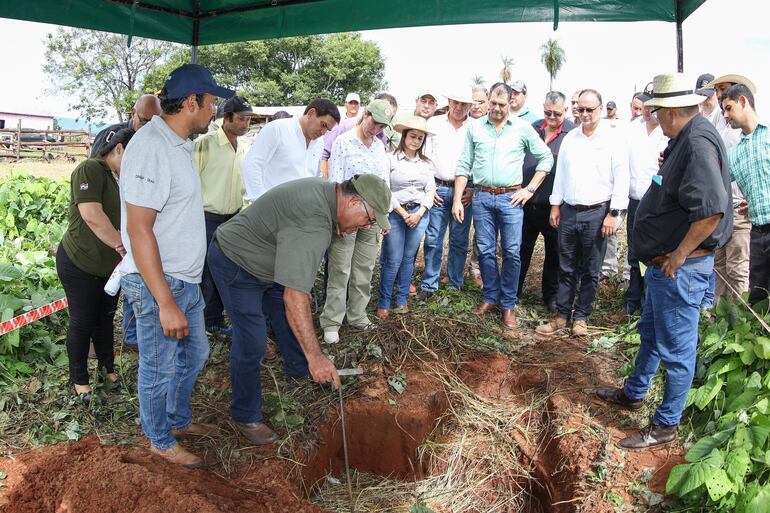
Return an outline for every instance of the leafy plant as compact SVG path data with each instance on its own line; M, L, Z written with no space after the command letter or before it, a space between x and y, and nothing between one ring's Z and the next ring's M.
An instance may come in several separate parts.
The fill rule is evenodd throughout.
M304 417L298 413L302 409L302 405L291 396L277 392L271 392L264 395L263 406L270 416L273 425L284 425L288 431L300 426L304 423Z

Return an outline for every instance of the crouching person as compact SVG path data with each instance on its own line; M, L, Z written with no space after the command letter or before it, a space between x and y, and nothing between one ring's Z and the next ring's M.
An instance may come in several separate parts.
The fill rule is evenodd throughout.
M638 327L641 343L634 370L624 387L596 390L600 399L627 409L639 409L661 362L665 365L666 374L663 399L648 427L619 441L621 448L636 450L664 445L674 441L695 371L700 306L713 270L715 249L725 244L731 237L733 214L729 171L725 148L719 135L707 119L699 114L698 105L706 98L692 93L689 83L682 74L655 76L653 97L644 104L657 116L663 133L672 140L664 153L664 163L638 206L633 229L634 250L639 260L648 266L645 275L646 297Z
M376 223L384 229L390 229L387 215L392 195L385 181L374 175L357 175L341 183L329 183L320 178L299 179L272 188L257 199L252 205L218 228L209 247L208 264L231 321L233 332L230 360L233 399L230 411L240 433L253 444L269 444L277 439L276 433L262 421L260 370L266 347L266 322L268 318L276 335L278 348L282 353L286 375L299 379L310 374L317 383L333 382L339 387L339 377L333 364L322 352L313 327L309 294L314 284L320 263L334 236L343 237L353 234L359 229L368 229Z
M127 273L120 282L136 318L139 353L138 389L141 425L152 446L151 450L170 462L190 467L200 467L204 461L177 444L177 438L210 435L216 427L192 423L190 401L195 382L208 357L209 347L205 331L203 311L204 305L200 285L206 251L206 237L200 179L193 163L193 142L188 138L193 134L205 133L216 111L215 98L232 96L234 92L218 86L207 69L197 65L184 65L171 73L160 95L162 115L153 117L133 139L125 151L120 178L121 206L121 230L126 252L122 267Z

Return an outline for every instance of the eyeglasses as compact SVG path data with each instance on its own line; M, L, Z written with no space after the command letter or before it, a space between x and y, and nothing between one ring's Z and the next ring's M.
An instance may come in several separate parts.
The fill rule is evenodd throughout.
M664 107L656 107L650 111L651 116L652 116L656 119L658 119L659 114L658 113L659 110L663 108Z
M578 107L575 109L579 114L583 114L584 112L588 113L592 113L601 107L601 104L592 108L584 107Z
M369 213L366 203L362 200L361 204L363 207L367 217L367 223L363 225L363 227L368 228L374 225L376 221L376 218L372 218Z
M560 117L565 113L562 111L548 110L544 110L544 116L547 117Z

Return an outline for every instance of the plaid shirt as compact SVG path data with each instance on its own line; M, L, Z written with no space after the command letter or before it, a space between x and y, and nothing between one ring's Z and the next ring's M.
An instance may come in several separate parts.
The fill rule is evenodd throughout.
M752 225L758 226L770 224L770 130L765 123L760 122L752 133L748 135L742 135L741 140L729 150L729 159L732 179L736 182L746 198L749 206L748 214Z

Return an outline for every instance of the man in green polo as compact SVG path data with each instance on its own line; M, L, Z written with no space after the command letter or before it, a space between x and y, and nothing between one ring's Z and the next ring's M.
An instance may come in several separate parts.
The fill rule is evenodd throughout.
M278 438L272 429L262 423L260 369L266 346L266 318L270 320L283 358L286 375L297 378L309 375L318 383L334 382L339 387L339 378L333 363L321 352L312 320L309 294L314 284L320 263L334 235L343 237L373 226L375 222L383 229L389 229L388 214L391 197L390 189L382 178L368 174L355 176L340 183L327 182L320 178L306 178L285 183L271 189L244 210L218 228L209 247L208 265L231 321L233 331L230 361L233 398L231 412L238 429L252 444L269 444Z

